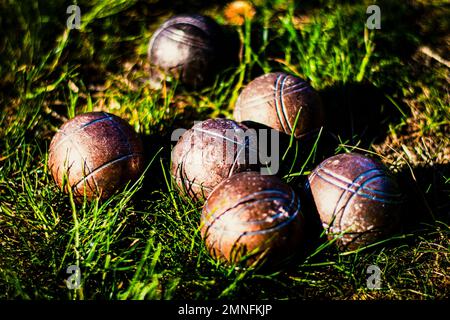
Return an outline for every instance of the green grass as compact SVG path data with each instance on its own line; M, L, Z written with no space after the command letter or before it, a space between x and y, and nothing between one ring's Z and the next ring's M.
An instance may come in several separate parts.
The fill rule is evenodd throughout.
M213 86L197 92L185 92L182 87L169 87L159 91L150 90L145 82L147 74L146 47L149 38L160 22L174 13L164 1L78 1L82 8L82 30L65 31L66 14L64 1L8 1L0 2L0 25L3 35L0 39L0 271L0 299L7 299L280 299L443 299L449 297L450 279L449 269L450 153L448 68L417 50L424 44L441 53L445 21L437 23L434 18L448 16L448 6L442 1L395 4L381 1L383 25L381 30L367 31L364 27L367 3L345 5L338 1L305 2L297 6L285 1L256 1L257 15L243 26L226 26L238 34L242 47L239 65L220 74ZM403 232L384 242L352 252L338 252L332 242L312 244L306 259L284 270L269 272L238 269L220 263L211 258L203 245L199 231L201 203L192 203L182 199L170 181L170 134L175 128L191 126L192 121L221 116L231 117L233 104L243 86L258 74L281 69L308 79L323 96L330 122L329 130L337 134L339 142L333 153L357 150L378 156L399 176L409 197ZM92 110L103 110L125 117L142 136L145 143L148 166L140 180L106 201L76 204L71 196L61 192L50 177L47 165L49 142L60 125L77 114ZM326 143L324 132L307 148L300 142L292 141L289 150L281 150L284 160L282 177L299 191L302 187L306 176L322 158L315 151ZM221 24L227 24L221 2L203 6L193 1L192 8L215 17ZM68 290L64 281L71 275L65 271L71 264L81 267L82 285L79 290ZM375 264L382 270L382 289L367 289L367 266ZM186 4L175 2L174 12L182 12Z

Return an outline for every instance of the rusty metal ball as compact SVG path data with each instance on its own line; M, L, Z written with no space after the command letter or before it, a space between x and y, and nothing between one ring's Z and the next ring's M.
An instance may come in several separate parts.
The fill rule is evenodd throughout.
M290 135L293 131L296 138L297 138L323 125L323 113L321 100L317 92L305 81L299 78L285 73L278 72L265 74L255 79L248 84L240 94L236 102L233 117L238 121L251 121L263 124Z
M325 160L315 168L308 178L307 188L309 188L324 228L328 231L329 239L338 238L337 244L342 248L354 249L377 241L393 232L399 223L401 205L404 199L395 179L381 163L363 155L354 153L336 155Z
M213 78L221 62L223 35L220 26L211 18L199 15L179 15L169 19L158 28L153 35L150 40L148 48L148 58L151 65L151 83L156 87L160 86L163 80L169 80L177 79L182 83L192 87L199 87L204 85Z
M225 180L214 189L204 205L201 220L201 234L210 253L214 258L234 264L276 266L282 265L302 251L304 236L304 219L301 211L300 200L291 187L284 183L276 176L262 175L257 172L241 172Z
M48 165L55 182L61 187L65 184L65 192L70 187L76 200L80 200L85 196L90 200L99 196L103 199L110 197L113 193L130 181L137 179L143 170L143 149L140 139L131 126L124 120L114 115L103 112L91 112L76 116L64 124L55 135L50 144Z
M195 124L192 128L186 131L180 138L172 151L172 157L171 173L180 191L194 200L206 199L209 194L215 186L225 179L236 173L258 167L254 160L250 157L251 147L245 135L247 127L232 120L226 119L209 119Z

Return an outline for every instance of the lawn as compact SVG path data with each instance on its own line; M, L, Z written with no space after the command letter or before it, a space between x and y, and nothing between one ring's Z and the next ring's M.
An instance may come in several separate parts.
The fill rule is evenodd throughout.
M97 0L77 2L81 9L81 29L66 29L68 1L34 1L4 0L0 5L0 299L363 299L444 299L450 297L450 129L449 68L450 6L445 0L375 1L381 10L381 29L368 30L365 26L370 0L347 5L344 1L308 1L254 0L255 15L243 24L225 9L228 1ZM334 242L323 238L311 240L304 259L281 270L244 269L226 265L210 257L201 239L199 224L202 204L182 199L170 177L171 133L178 128L190 128L195 121L218 117L232 118L234 104L243 87L258 75L274 71L284 71L309 80L322 97L326 113L326 125L312 145L294 141L286 153L279 176L301 194L308 175L324 157L343 152L357 151L380 159L397 177L408 199L403 211L401 232L384 241L352 251L340 252ZM105 201L76 203L72 196L61 191L51 178L47 164L50 141L61 125L78 114L99 109L125 118L143 138L147 167L141 178ZM218 74L212 86L192 91L180 85L169 84L158 91L148 86L147 44L154 30L172 14L198 12L212 17L235 37L239 53L235 64ZM381 289L367 287L369 265L377 265L381 271ZM71 278L70 265L81 269L81 287L69 290L65 281Z

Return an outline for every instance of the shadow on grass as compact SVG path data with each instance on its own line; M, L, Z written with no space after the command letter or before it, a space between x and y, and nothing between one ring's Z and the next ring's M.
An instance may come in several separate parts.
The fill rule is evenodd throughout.
M388 133L388 127L389 123L398 121L401 115L393 103L386 96L389 91L377 88L373 85L368 83L340 83L319 91L324 102L326 120L326 128L332 133L339 137L343 143L353 145L360 143L358 147L367 148L373 143L383 141Z
M431 224L438 220L448 224L450 223L450 186L446 180L450 177L450 164L436 164L428 167L416 167L411 170L407 168L402 171L398 174L398 179L400 184L408 198L408 200L403 211L403 227L405 232L413 232L421 227L422 223L427 223Z

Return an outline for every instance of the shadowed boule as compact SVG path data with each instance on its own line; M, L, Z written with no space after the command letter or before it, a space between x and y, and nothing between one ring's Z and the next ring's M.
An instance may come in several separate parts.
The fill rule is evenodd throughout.
M265 74L255 79L248 84L240 94L236 102L233 115L237 121L251 121L265 125L289 135L292 133L297 138L323 125L323 113L321 100L317 92L305 81L299 78L285 73L278 72Z
M144 164L143 157L143 148L139 137L130 125L122 119L114 115L103 112L91 112L79 115L65 123L55 135L50 144L48 164L52 175L58 186L62 187L65 180L65 191L71 188L75 198L80 199L85 195L90 200L100 195L103 200L109 197L128 182L137 179L142 172Z
M302 243L304 236L304 219L300 209L300 200L292 189L275 176L263 175L256 172L241 172L225 180L212 191L204 206L201 219L201 234L209 251L212 256L230 263L239 263L245 257L245 262L247 266L254 264L274 267L282 265L302 252Z
M161 25L154 33L149 43L148 50L148 58L151 65L151 84L155 87L160 87L163 80L177 79L182 83L192 87L200 87L204 85L213 78L220 65L224 61L221 61L223 34L219 25L211 18L195 14L193 15L179 15L171 18Z
M380 162L356 153L350 153L336 155L325 160L312 172L308 178L307 188L310 189L313 199L324 228L327 230L330 239L341 237L337 242L341 248L354 249L374 242L392 233L398 226L400 218L399 214L403 200L403 196L395 179Z

